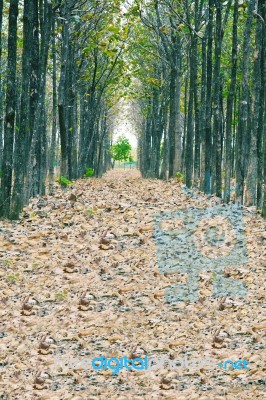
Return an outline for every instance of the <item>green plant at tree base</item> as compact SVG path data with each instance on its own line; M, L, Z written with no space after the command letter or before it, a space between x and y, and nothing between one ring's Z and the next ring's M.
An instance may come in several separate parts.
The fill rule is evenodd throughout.
M72 181L71 181L65 177L64 176L60 176L58 180L59 184L63 187L65 188L71 185L72 183Z
M184 183L185 179L185 177L183 173L179 172L177 172L176 175L176 177L179 183Z
M94 169L92 168L88 168L85 170L84 177L88 178L93 176L94 174Z

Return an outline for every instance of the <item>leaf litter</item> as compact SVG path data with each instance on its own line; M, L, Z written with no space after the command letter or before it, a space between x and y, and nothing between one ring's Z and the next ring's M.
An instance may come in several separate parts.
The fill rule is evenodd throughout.
M242 280L248 288L246 299L229 297L217 298L212 297L213 272L207 270L199 273L199 301L195 303L180 302L166 303L165 290L172 285L186 282L184 273L161 274L157 264L153 225L154 214L192 208L202 208L220 204L221 200L214 196L206 196L199 192L186 189L174 179L167 181L141 179L137 171L113 170L100 179L77 180L71 189L56 189L56 194L35 199L25 209L19 222L0 221L0 278L1 282L0 357L0 399L16 400L111 399L153 399L204 400L265 398L266 343L265 280L266 252L266 222L250 209L242 207L248 253L248 264L228 267L224 271L225 276ZM151 358L166 356L173 360L177 358L210 358L217 361L244 359L250 362L250 370L195 369L179 367L170 370L169 366L153 371L128 371L124 369L114 376L110 370L100 371L77 369L61 370L54 367L56 355L75 358L116 357L141 357L147 354ZM182 221L172 221L165 228L174 231L182 228ZM205 241L200 228L198 234L200 244ZM227 235L227 243L236 239Z

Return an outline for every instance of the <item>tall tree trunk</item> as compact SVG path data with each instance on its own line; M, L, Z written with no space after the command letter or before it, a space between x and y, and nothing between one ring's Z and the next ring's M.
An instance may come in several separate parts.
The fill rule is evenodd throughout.
M168 133L169 141L169 178L173 177L175 172L175 163L180 171L181 167L181 161L182 155L181 140L178 141L178 148L176 145L176 138L178 133L180 134L177 125L179 121L179 107L178 109L179 101L179 95L178 91L180 75L179 67L180 63L179 57L180 51L180 40L178 36L172 36L172 40L174 48L172 56L170 78L170 85L169 108L169 135Z
M212 127L211 125L212 115L212 56L213 29L213 14L214 0L209 0L209 5L208 10L209 14L207 30L207 81L206 90L207 94L206 103L206 117L205 140L205 193L211 193L211 171L212 149Z
M263 159L264 155L263 150L263 140L266 141L266 127L265 123L266 109L266 23L262 23L261 20L256 22L263 24L262 25L261 50L261 66L260 70L261 76L261 85L260 102L261 100L259 115L258 127L257 142L258 164L258 169L257 192L257 209L261 209L263 200L263 181L266 175L266 167L264 170ZM266 4L263 0L259 0L258 12L265 22L266 19Z
M73 103L72 101L73 107L73 118L72 116L73 122L73 137L72 156L72 173L73 179L77 179L79 177L78 174L78 108L77 104L78 104L76 89L74 89L73 92ZM75 77L75 83L76 81L76 75L74 75ZM75 85L73 86L76 86L76 82Z
M63 13L63 28L62 37L61 62L61 66L60 81L58 91L58 108L59 126L61 145L61 168L60 175L67 177L68 175L68 144L66 112L66 91L67 79L66 81L68 65L69 49L69 12L70 14L69 5L69 1L67 0L64 6Z
M47 148L46 115L46 107L45 103L46 93L46 74L51 33L53 13L52 12L52 4L46 0L45 0L40 2L40 31L41 35L40 58L40 65L39 72L40 70L39 87L39 97L37 107L36 120L34 134L36 136L35 147L35 157L33 175L33 196L37 196L38 194L45 195L45 183L47 171Z
M25 165L27 181L27 186L25 203L29 202L29 199L32 194L32 187L33 169L36 163L35 156L36 128L37 116L39 93L40 69L39 44L39 4L38 0L33 0L32 32L33 32L32 44L31 63L31 71L30 94L30 133L26 149L28 155Z
M74 53L74 49L72 44L69 44L69 57L67 73L67 90L66 94L67 98L66 97L68 107L67 116L67 130L68 142L67 151L68 169L68 173L69 179L74 179L73 169L74 165L73 158L75 143L74 117L75 97L76 95L74 87L75 87L75 76Z
M244 32L243 55L243 60L242 65L243 65L242 94L240 100L241 104L240 108L239 123L237 132L236 149L236 203L243 203L244 186L245 170L245 162L246 164L245 155L247 149L248 133L249 113L248 113L250 101L249 78L250 59L251 47L251 32L253 17L253 13L255 4L255 0L250 0L249 2L246 25Z
M183 134L182 130L181 117L180 104L181 88L182 84L181 79L182 59L181 52L181 44L178 40L179 43L176 50L177 50L177 61L178 65L177 82L176 103L177 116L176 114L177 121L176 132L175 144L176 150L175 148L174 173L182 171L182 134Z
M207 76L206 63L206 37L205 34L202 40L202 66L201 71L202 69L201 86L201 92L200 121L200 128L199 126L200 131L201 149L200 154L201 158L200 159L201 164L200 177L200 190L204 192L205 170L205 141L206 119L206 80Z
M222 152L222 121L221 98L221 62L222 40L222 2L218 1L215 1L216 5L216 20L215 27L216 25L215 44L215 62L213 74L213 86L214 94L213 92L214 107L213 112L214 116L213 131L213 149L212 172L212 192L216 192L217 197L222 197L222 178L221 174Z
M197 43L195 39L195 35L192 35L191 39L190 58L189 56L190 62L189 69L190 67L189 91L188 111L187 124L186 149L185 161L186 181L186 186L190 188L192 184L193 164L193 152L194 130L194 117L193 113L194 105L194 94L195 90L194 90L196 74L195 69L195 63L196 49L195 47Z
M256 48L254 54L253 88L252 105L252 117L251 138L251 142L249 148L248 169L246 181L245 203L248 207L257 204L257 189L258 167L258 140L260 124L260 116L264 109L264 99L262 91L262 83L261 79L262 75L261 71L262 63L262 43L263 25L262 21L258 17L256 28ZM259 0L258 9L259 16L262 12L262 4Z
M232 48L231 61L231 78L229 92L227 100L226 115L226 127L225 150L225 172L224 195L224 200L227 204L230 200L230 195L231 189L230 185L232 169L232 131L233 111L233 107L235 103L236 91L237 65L237 57L238 49L237 51L238 41L238 13L239 1L235 0L234 5L233 28Z
M187 125L188 115L187 108L188 110L188 95L189 79L189 75L188 71L186 71L184 81L185 88L184 89L184 125L182 143L182 157L181 170L184 171L185 171L186 148ZM188 61L189 57L187 57L187 62L186 66L188 70Z
M86 122L85 121L87 117L88 113L88 102L85 98L86 93L84 84L83 81L79 88L79 116L80 114L79 123L79 133L78 154L78 175L81 176L84 172L84 168L85 168L82 162L83 153L84 149L85 137Z
M263 61L263 65L264 67L262 71L264 78L263 82L264 84L263 90L264 96L264 110L263 123L262 121L263 128L262 132L263 136L262 138L263 148L262 162L263 162L262 168L263 172L262 174L264 181L264 198L262 208L262 215L265 219L266 217L266 81L265 77L266 73L266 48L265 41L266 27L264 22L263 36L263 40L264 40L262 48L264 50L262 55ZM264 2L262 9L262 15L265 22L266 19L266 5Z
M195 0L195 29L195 33L193 33L194 39L195 54L194 59L195 64L194 67L194 96L193 94L194 100L194 115L195 119L194 126L195 132L194 155L194 186L200 187L200 168L201 146L201 139L200 116L200 110L198 98L198 37L196 32L198 32L200 27L203 2L199 2L198 0Z
M6 99L6 108L4 132L4 138L3 161L2 168L1 193L0 216L9 217L10 213L11 196L12 186L13 151L14 135L15 112L16 108L16 71L17 49L17 30L18 8L18 0L10 0L8 35L8 53L7 68L8 74L7 78Z
M2 72L3 74L2 57L2 33L3 13L3 0L0 0L0 170L2 165L3 147L3 79Z
M50 148L49 157L49 194L53 196L54 190L54 172L55 152L56 142L57 120L57 96L56 77L57 73L56 62L56 58L55 35L55 17L53 14L52 23L52 45L53 65L52 80L53 90L52 99L53 97L52 114L52 132Z
M264 197L262 209L262 215L265 219L266 217L266 181L265 183L266 179L266 129L264 129L264 135L263 139L264 143L263 150L264 155L263 159L264 167L263 165L264 171ZM266 124L266 113L265 111L264 118L264 124ZM264 104L266 105L266 101Z
M25 0L24 3L23 26L23 44L22 67L22 84L20 110L20 119L19 130L16 130L15 139L14 164L14 185L12 199L12 218L17 219L23 207L25 198L24 195L24 187L25 171L24 164L28 156L26 147L29 140L30 130L29 132L30 121L29 117L30 103L30 81L31 59L32 37L32 31L31 27L32 23L32 0Z
M199 187L200 171L201 143L200 120L200 113L198 97L198 77L197 79L198 71L198 39L196 36L195 41L196 41L195 46L196 51L195 58L195 64L194 69L195 73L194 82L194 105L195 127L195 134L194 155L194 185L198 187Z

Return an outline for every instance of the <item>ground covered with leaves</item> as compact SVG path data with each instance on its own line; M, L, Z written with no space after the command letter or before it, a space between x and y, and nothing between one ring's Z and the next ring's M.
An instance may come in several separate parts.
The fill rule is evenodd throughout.
M68 189L57 188L55 195L33 200L18 222L0 221L0 280L1 284L0 353L0 399L5 400L122 399L175 399L179 400L258 399L266 398L265 388L266 332L265 272L266 260L266 225L264 220L251 209L243 208L248 259L248 263L225 268L224 275L243 281L248 291L244 298L227 297L216 298L211 294L215 273L206 270L199 273L199 300L195 302L166 302L165 291L169 286L185 282L185 273L162 273L158 267L154 231L154 216L159 213L192 208L202 208L221 203L218 198L187 190L175 180L167 182L141 179L136 170L117 170L108 173L101 179L85 179L77 181ZM98 357L141 357L145 355L155 358L164 355L173 360L177 358L211 358L217 363L230 359L234 361L241 359L249 361L250 370L211 368L171 368L167 365L159 369L150 371L129 371L124 369L114 376L111 370L100 371L78 368L65 370L55 366L55 357L93 358Z

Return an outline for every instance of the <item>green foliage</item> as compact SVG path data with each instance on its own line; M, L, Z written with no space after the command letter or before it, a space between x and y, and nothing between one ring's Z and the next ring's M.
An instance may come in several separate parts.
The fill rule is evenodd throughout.
M2 262L5 267L10 266L14 265L13 264L13 261L10 259L4 259L6 260L2 260L4 261Z
M130 152L132 148L129 141L126 137L122 136L120 136L117 141L110 149L111 156L114 160L119 161L126 161L128 160L130 156Z
M8 274L7 276L7 280L11 283L15 283L18 279L19 281L19 274L17 273L15 274Z
M0 168L0 179L2 176L2 170Z
M88 178L93 176L94 174L94 169L92 168L86 168L84 175L84 177Z
M176 175L176 177L179 183L184 183L185 179L185 177L183 173L179 172L177 172Z
M68 295L68 292L65 288L64 291L60 291L55 294L55 297L57 301L65 301L63 300L67 299Z
M93 209L87 209L86 211L86 215L87 214L90 216L94 216L95 212Z
M63 187L66 188L72 184L72 181L71 181L65 177L64 176L60 176L58 180L59 184Z

